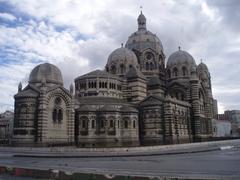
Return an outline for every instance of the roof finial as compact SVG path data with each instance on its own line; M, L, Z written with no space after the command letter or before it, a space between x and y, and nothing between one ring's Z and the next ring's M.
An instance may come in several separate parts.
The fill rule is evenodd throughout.
M20 82L18 86L18 92L22 91L22 83Z
M123 43L121 43L121 47L123 48Z
M139 14L137 21L138 21L138 30L146 30L146 18L145 17L142 13L142 6L140 6L141 10L140 16Z
M72 82L69 88L70 89L70 93L73 94L74 93L73 84Z
M141 15L142 13L142 8L143 8L141 4L140 9Z
M181 48L181 47L179 46L178 48L180 52Z
M202 64L202 59L200 59L200 60Z

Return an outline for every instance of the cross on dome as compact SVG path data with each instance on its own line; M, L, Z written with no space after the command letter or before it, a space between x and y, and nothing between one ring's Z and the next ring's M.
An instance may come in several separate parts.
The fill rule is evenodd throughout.
M146 30L146 19L142 12L142 6L140 6L141 10L140 15L139 15L137 20L138 22L138 30Z

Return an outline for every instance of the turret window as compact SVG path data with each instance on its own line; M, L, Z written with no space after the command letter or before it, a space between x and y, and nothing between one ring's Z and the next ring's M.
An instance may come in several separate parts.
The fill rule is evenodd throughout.
M113 64L113 66L111 66L111 70L110 70L112 74L116 74L116 68Z
M188 74L187 69L188 68L184 67L182 69L183 76L187 76Z
M178 76L178 69L175 67L173 70L173 76L176 77Z
M120 74L124 74L125 72L125 66L126 65L122 64L120 66Z

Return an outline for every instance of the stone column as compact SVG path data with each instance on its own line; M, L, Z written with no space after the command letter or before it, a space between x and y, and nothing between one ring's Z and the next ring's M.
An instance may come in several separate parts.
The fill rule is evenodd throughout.
M40 95L38 100L39 104L38 108L37 125L37 143L39 144L43 144L46 139L45 140L46 135L48 115L47 114L47 107L46 90L47 88L45 83L43 80L42 85L40 88Z

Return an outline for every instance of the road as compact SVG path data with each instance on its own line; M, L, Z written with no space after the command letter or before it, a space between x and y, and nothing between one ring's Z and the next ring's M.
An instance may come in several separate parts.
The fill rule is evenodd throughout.
M16 167L34 168L43 169L55 169L76 172L86 172L127 175L154 176L193 178L209 179L213 178L222 179L240 179L240 148L232 148L234 149L229 149L206 152L188 154L147 156L129 157L121 157L81 158L34 158L12 157L10 153L0 153L0 165L6 165Z

